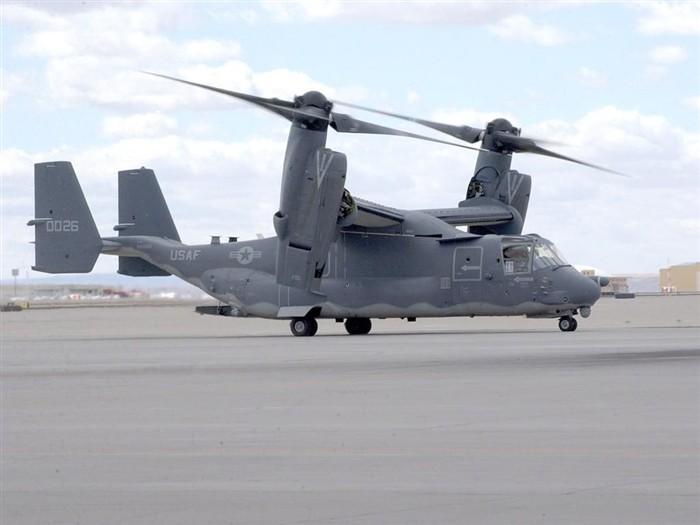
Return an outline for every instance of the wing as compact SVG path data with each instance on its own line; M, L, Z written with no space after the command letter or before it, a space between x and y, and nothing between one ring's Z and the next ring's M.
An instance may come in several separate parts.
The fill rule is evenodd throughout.
M358 216L353 225L370 228L381 228L391 226L403 222L404 216L401 211L390 207L375 203L359 198L355 198L358 211Z
M471 226L506 223L512 220L514 216L511 207L498 201L483 198L474 200L464 207L415 210L420 213L425 213L441 220L453 226ZM403 211L362 199L356 198L359 215L353 224L369 228L382 228L398 224L404 221L405 217Z
M420 210L422 212L433 216L453 226L470 226L496 224L505 223L511 221L514 217L511 207L503 203L489 199L488 202L479 203L480 200L486 201L487 199L476 199L464 207Z

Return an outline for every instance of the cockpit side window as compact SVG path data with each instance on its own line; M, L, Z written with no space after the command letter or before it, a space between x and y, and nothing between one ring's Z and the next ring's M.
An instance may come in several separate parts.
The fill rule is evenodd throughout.
M515 244L503 245L503 258L504 272L506 275L528 273L531 271L532 247L530 244L524 243L519 243Z

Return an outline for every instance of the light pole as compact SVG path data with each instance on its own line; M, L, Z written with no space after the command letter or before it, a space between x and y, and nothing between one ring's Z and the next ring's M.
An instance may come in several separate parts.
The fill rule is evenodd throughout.
M13 269L12 270L12 274L14 281L14 295L16 298L17 294L17 277L19 274L19 269L15 268Z

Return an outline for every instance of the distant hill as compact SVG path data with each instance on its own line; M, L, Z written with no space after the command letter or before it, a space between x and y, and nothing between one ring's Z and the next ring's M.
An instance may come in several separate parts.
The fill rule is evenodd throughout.
M659 276L658 274L646 274L642 275L630 275L627 280L630 293L657 293L660 291Z
M60 274L26 278L17 278L17 284L23 286L46 286L85 285L96 285L136 289L197 289L191 285L173 276L163 277L133 277L112 273L105 274L95 273L88 274ZM1 286L13 286L14 280L10 279L4 279L0 282Z

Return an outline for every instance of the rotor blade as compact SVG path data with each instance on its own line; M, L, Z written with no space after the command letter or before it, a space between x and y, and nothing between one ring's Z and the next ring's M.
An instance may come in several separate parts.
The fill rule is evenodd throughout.
M144 71L143 73L212 91L230 96L252 103L277 114L291 121L295 112L301 112L293 107L295 103L275 98L265 98L215 87L189 81L165 75ZM319 116L312 115L317 118Z
M497 140L507 149L512 152L519 153L530 153L555 158L582 165L606 172L630 178L629 175L597 165L569 157L546 149L536 144L534 140L506 133L497 133Z
M468 126L458 126L431 121L398 114L366 107L349 103L335 101L335 103L353 108L376 113L401 119L423 125L431 128L437 131L442 132L469 143L474 143L480 140L483 129L475 128Z
M332 115L331 126L337 131L343 133L373 134L408 137L427 141L480 151L485 151L480 148L441 140L421 135L411 133L358 120L346 114L334 113Z

